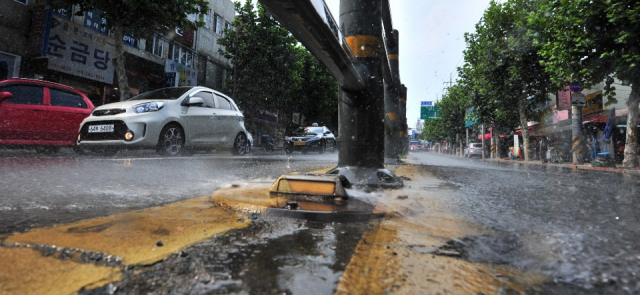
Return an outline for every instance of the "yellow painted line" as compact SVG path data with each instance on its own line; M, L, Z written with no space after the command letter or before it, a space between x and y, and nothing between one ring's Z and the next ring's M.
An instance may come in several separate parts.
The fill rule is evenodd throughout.
M417 165L399 166L395 171L396 175L409 177L402 189L387 191L379 196L376 211L395 212L385 219L372 222L372 228L364 233L337 287L335 294L377 294L381 293L406 294L501 294L503 290L510 289L519 294L524 292L528 286L542 284L547 278L538 274L526 272L506 266L470 262L460 259L430 254L450 240L472 235L488 234L486 230L468 222L462 217L451 211L450 192L444 189L425 190L425 188L438 188L443 184L430 173Z
M397 60L399 59L399 55L395 54L389 54L388 57L389 60Z
M63 294L75 294L82 288L92 289L120 279L121 272L119 268L78 263L68 260L63 260L52 257L45 257L39 251L28 248L12 248L0 247L0 294L48 294L52 295Z
M214 205L209 197L205 197L153 208L117 215L81 221L75 223L55 226L48 228L34 229L27 233L12 235L5 240L4 245L54 245L58 247L79 249L104 253L121 258L125 265L150 264L161 260L191 245L231 229L247 227L248 221L242 221L243 216L236 212L230 212ZM32 264L32 268L38 268L37 264Z
M382 39L376 36L368 35L353 35L345 37L345 39L355 57L358 58L375 58L380 57L380 52L383 46Z

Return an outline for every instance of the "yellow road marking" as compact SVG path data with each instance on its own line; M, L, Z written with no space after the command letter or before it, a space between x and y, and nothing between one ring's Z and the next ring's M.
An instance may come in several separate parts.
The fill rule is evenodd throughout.
M125 265L148 264L162 260L170 255L216 234L236 228L242 228L247 226L248 222L239 221L242 217L234 212L230 212L214 206L209 197L193 199L161 207L157 207L118 215L81 221L75 223L31 230L30 232L11 236L5 240L5 244L30 245L53 245L64 248L73 248L104 253L121 258ZM34 263L33 268L39 267Z
M118 280L121 274L119 268L77 263L67 260L63 260L51 257L46 257L38 251L30 248L10 248L0 247L0 294L74 294L84 287L91 289Z

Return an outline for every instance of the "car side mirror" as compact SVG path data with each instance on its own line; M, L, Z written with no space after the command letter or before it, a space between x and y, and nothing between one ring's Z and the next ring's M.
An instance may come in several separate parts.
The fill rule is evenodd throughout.
M200 97L194 97L196 96L192 97L187 100L186 101L185 105L188 106L201 106L204 104L204 100Z
M11 99L13 96L11 92L0 92L0 102L2 102L6 100Z

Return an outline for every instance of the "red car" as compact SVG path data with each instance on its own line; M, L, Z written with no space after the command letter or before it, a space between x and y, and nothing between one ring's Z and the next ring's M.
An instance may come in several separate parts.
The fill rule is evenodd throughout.
M73 147L80 123L85 117L89 116L95 107L85 94L68 86L40 80L14 78L0 81L0 145L7 146L34 146L38 152L56 152L63 146Z

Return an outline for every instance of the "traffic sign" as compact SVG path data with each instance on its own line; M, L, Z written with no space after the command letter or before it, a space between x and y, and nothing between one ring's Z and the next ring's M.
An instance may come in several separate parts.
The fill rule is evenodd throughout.
M421 106L421 110L420 119L425 120L431 120L436 119L441 109L439 106Z
M433 101L421 101L421 106L433 106Z
M576 82L574 82L570 84L570 91L574 93L580 93L585 89L581 87L580 83Z

